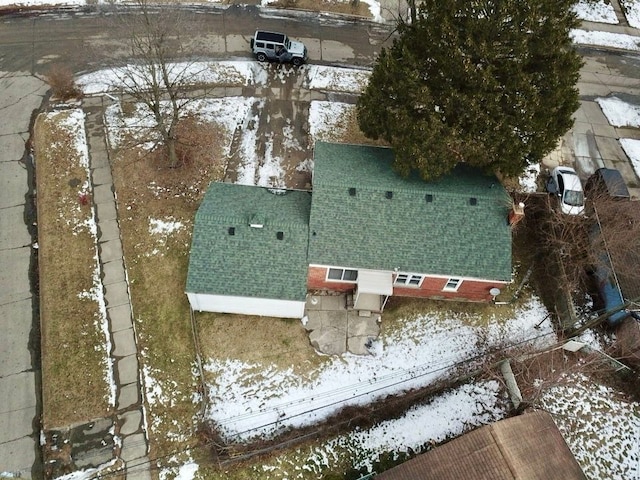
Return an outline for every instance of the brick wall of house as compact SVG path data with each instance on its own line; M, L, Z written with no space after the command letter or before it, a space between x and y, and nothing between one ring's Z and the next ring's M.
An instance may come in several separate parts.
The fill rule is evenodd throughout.
M438 299L453 299L467 301L491 301L492 297L489 292L491 288L504 288L504 284L497 282L484 282L469 280L464 280L456 292L447 291L442 291L448 279L442 278L426 277L419 288L400 287L394 286L394 296L420 297Z
M354 290L357 283L343 282L332 282L326 281L327 273L328 268L322 267L309 267L308 272L308 289L313 290L322 290L341 291L341 292Z
M500 289L504 288L505 284L498 282L487 282L468 280L464 280L456 292L444 291L443 290L448 278L432 277L426 277L419 288L411 287L400 287L394 286L393 296L420 297L438 299L450 299L479 302L493 300L489 292L491 288L495 287ZM308 274L308 289L313 290L350 291L355 289L357 283L341 282L332 282L326 281L327 272L327 268L321 267L309 267Z

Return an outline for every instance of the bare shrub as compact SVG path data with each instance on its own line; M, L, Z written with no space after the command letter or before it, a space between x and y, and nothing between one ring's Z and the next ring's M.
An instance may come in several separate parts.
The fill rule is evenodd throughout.
M81 91L75 83L73 74L70 68L66 66L58 64L54 64L50 68L46 77L54 96L62 100L68 100L74 98L79 98L81 95Z
M210 164L212 156L212 151L217 144L217 134L211 126L201 122L194 116L187 116L179 120L176 129L176 136L178 140L176 147L180 166L200 166Z

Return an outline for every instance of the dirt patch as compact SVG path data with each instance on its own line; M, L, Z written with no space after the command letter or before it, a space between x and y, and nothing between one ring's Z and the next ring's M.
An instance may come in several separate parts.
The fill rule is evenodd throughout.
M374 140L365 136L363 132L360 129L358 123L358 118L356 108L348 111L344 117L339 120L343 126L343 132L337 141L338 143L361 144L366 145L383 146L387 147L390 146L387 142L382 139Z

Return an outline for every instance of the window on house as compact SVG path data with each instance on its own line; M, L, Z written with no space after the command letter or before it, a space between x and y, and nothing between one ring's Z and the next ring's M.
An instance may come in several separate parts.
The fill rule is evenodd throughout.
M424 275L420 275L400 273L396 277L394 282L396 285L409 286L420 286L424 278Z
M346 281L355 282L357 279L357 270L330 268L328 272L327 280Z
M443 290L448 291L457 291L462 283L462 279L456 278L449 278L446 283L443 289Z

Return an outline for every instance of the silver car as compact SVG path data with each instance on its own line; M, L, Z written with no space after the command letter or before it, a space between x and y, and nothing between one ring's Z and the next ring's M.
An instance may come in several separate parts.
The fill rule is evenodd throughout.
M573 168L564 166L558 166L552 170L551 175L547 183L547 191L558 196L562 213L572 215L579 215L583 213L585 208L585 202L582 184L577 174Z

